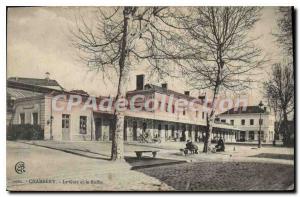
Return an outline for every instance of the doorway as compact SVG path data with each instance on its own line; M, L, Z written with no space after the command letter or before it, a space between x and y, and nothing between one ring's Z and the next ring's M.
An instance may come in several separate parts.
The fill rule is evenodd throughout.
M185 135L186 130L186 126L184 124L182 127L182 131L180 132L182 132L180 141L186 141L186 133Z
M195 126L195 137L194 141L197 142L199 141L199 135L198 137L199 127L197 126Z
M246 133L245 131L240 131L240 141L243 142L245 141L245 137Z
M95 118L95 140L97 141L102 140L102 119L100 118Z
M62 140L64 140L69 141L70 139L70 115L68 114L62 114Z

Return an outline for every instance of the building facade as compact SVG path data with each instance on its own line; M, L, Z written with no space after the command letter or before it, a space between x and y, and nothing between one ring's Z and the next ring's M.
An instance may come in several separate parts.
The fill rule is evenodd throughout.
M245 108L241 107L236 109L233 108L225 112L218 115L218 118L220 122L229 124L240 131L236 132L236 137L237 141L244 142L251 142L258 141L259 137L259 132L260 126L259 121L261 117L261 139L263 143L272 143L275 134L274 130L274 126L275 120L274 115L268 107L261 108L258 106L246 106Z
M7 124L37 124L41 126L44 131L44 138L47 140L86 141L84 140L107 141L111 140L113 127L113 117L114 108L104 110L99 108L86 107L87 100L91 98L86 92L78 90L74 91L67 91L58 84L55 80L45 79L34 79L22 78L22 81L18 81L19 77L7 80L7 101L8 105L7 118ZM197 141L202 141L205 135L207 114L204 108L203 103L204 97L195 98L189 95L188 91L181 93L167 89L167 83L160 86L149 84L144 85L144 75L138 75L137 80L136 90L126 92L126 100L131 101L135 96L140 96L140 98L135 99L133 103L129 102L127 108L124 113L125 117L124 128L124 141L139 141L141 136L147 135L149 139L158 138L163 142L170 141L184 141L188 140ZM223 137L226 142L235 142L238 138L239 129L232 125L220 122L214 124L213 137ZM184 105L179 110L175 109L177 100L189 101L195 100L193 110ZM68 109L70 104L70 98L75 100L78 96L82 98L80 102ZM96 97L95 101L97 105L109 97ZM138 111L130 110L133 105L142 109ZM151 110L145 110L146 104L150 108L155 106L158 108ZM54 102L56 107L62 110L54 110Z

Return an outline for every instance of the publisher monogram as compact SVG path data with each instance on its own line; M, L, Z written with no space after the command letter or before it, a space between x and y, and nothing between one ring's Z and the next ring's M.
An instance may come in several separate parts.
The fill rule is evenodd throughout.
M20 162L16 163L15 167L15 171L19 174L21 174L25 172L25 163L22 161L18 161Z

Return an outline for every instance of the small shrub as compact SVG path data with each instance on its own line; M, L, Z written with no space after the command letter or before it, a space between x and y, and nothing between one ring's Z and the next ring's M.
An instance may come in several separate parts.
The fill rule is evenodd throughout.
M43 140L44 138L44 132L40 126L40 125L22 124L19 124L15 125L8 125L7 128L7 140Z

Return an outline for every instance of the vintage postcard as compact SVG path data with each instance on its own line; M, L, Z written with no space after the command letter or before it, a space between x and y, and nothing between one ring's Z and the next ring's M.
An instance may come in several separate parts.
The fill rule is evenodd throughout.
M225 191L295 191L295 101L294 42L294 7L182 7L178 6L162 7L100 7L7 7L7 64L6 93L7 106L6 117L6 171L7 191L210 191L214 192Z

